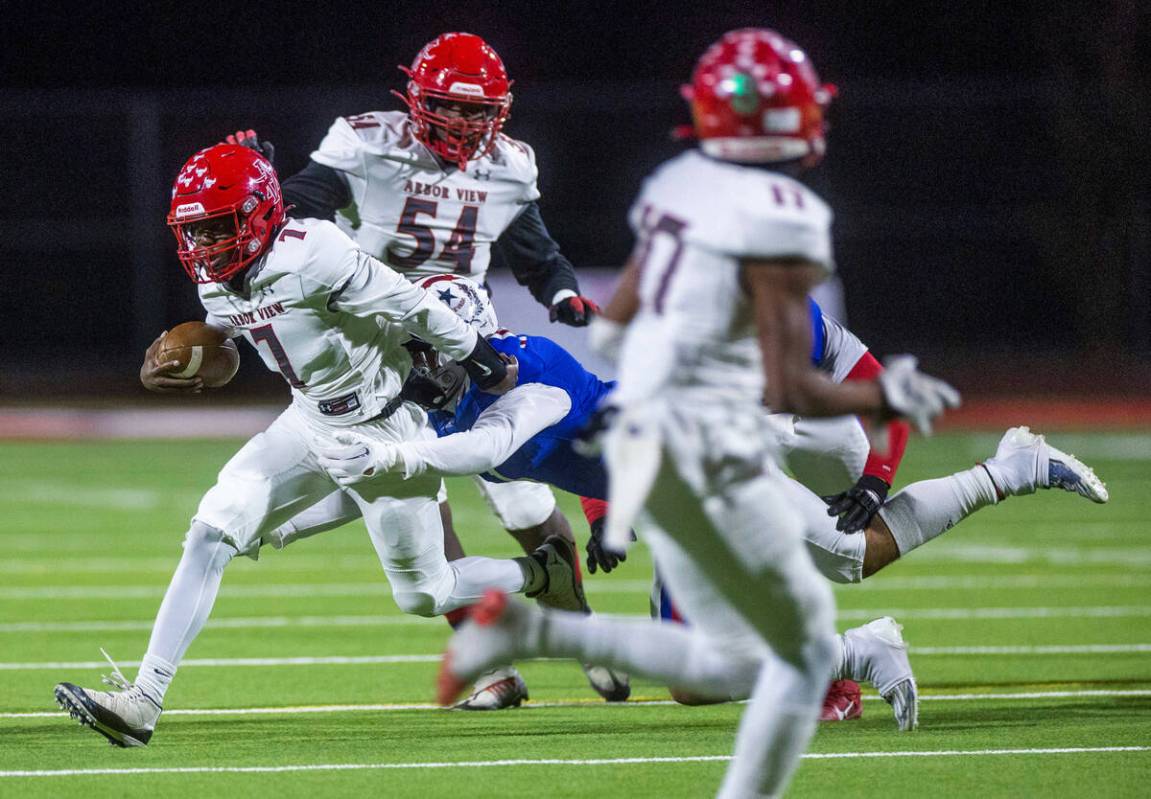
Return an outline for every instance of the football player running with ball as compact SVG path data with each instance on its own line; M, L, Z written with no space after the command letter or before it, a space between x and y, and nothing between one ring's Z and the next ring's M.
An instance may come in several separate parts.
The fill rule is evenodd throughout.
M287 218L276 173L267 159L245 146L217 145L194 154L175 179L168 223L177 238L180 261L198 287L208 323L245 338L291 386L292 403L267 430L251 439L221 470L216 484L203 496L185 538L183 555L163 600L134 685L114 667L112 691L96 691L61 682L55 689L57 700L75 718L120 746L147 745L160 715L165 693L185 652L208 619L226 565L239 554L256 558L262 544L284 545L274 532L288 518L340 488L319 463L316 452L351 431L375 442L435 438L423 409L399 397L412 360L402 346L413 335L457 359L475 384L498 393L514 383L514 372L484 338L435 298L359 248L330 221ZM346 490L364 519L398 605L404 612L430 617L470 605L491 588L551 597L554 603L577 607L583 602L574 549L568 541L555 536L528 557L503 560L473 557L447 562L437 499L439 478L409 480L383 473ZM148 389L196 392L201 381L171 376L170 364L156 363L162 337L150 347L140 376Z
M503 62L491 46L474 34L451 32L431 40L403 70L409 78L405 93L394 92L407 106L407 111L374 111L337 119L302 172L284 180L285 199L296 215L335 220L360 247L414 281L440 274L464 275L484 286L494 247L499 250L517 278L550 313L551 321L583 327L599 309L580 293L574 270L546 229L538 205L537 168L531 147L502 133L512 103L511 84ZM569 524L546 485L528 482L489 483L474 481L505 529L530 553L552 534L575 541ZM528 695L517 671L502 667L481 678L461 709L497 709L519 705ZM336 526L356 518L355 508L337 495L283 528L285 537L319 527ZM626 677L592 670L586 673L593 688L609 701L627 695ZM444 493L441 507L449 557L463 557ZM240 131L228 140L260 147L253 131ZM462 613L448 616L453 626L463 619Z
M782 793L816 726L828 679L845 654L835 634L833 597L803 545L806 524L827 522L826 507L796 507L762 407L810 416L861 415L879 420L903 416L927 431L933 418L959 399L954 389L915 370L912 359L889 362L880 380L832 383L812 367L808 292L831 273L830 209L792 176L824 154L823 110L830 97L801 49L771 30L746 29L728 33L699 59L689 93L700 146L663 164L645 183L631 214L638 245L605 315L623 336L615 418L604 440L611 501L604 540L609 549L624 549L632 523L652 550L661 574L693 627L539 612L491 591L450 643L440 675L446 694L492 662L518 656L572 657L629 669L705 695L732 685L754 683L720 797L778 796ZM742 627L757 656L752 674L743 673L750 662L725 648L731 627Z

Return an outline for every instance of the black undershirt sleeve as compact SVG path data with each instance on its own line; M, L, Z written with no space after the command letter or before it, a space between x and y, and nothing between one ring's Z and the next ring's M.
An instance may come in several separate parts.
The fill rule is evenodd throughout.
M315 218L333 221L335 212L347 206L352 200L345 176L335 169L310 160L303 170L281 182L285 205L293 206L290 215L299 218Z
M527 287L538 302L548 307L557 292L566 289L579 293L578 283L571 263L559 250L559 246L551 237L540 214L538 205L533 202L527 204L496 242L496 246L510 267L518 283Z

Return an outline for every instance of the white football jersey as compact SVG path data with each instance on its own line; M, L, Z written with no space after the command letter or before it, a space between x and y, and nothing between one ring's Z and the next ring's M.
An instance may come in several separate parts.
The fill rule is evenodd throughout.
M311 159L346 174L354 206L337 215L337 220L364 250L413 280L436 274L456 273L483 284L490 262L492 245L528 203L539 199L534 151L527 145L500 134L491 153L468 162L466 171L444 167L414 135L408 115L400 110L337 118Z
M375 417L399 392L412 362L401 345L412 331L455 359L468 356L476 344L476 334L443 304L361 250L331 222L313 219L289 219L266 254L250 266L246 296L221 283L200 284L199 295L207 314L207 322L244 336L258 351L268 368L281 374L292 387L293 401L311 420L339 426L355 424Z
M618 396L621 402L651 398L670 386L680 394L702 392L708 397L760 403L764 388L762 364L751 301L740 281L740 259L801 258L824 266L829 274L834 270L830 238L831 211L824 201L800 183L776 172L711 159L693 149L663 164L645 182L629 217L638 239L634 257L640 268L640 310L628 329L621 353Z

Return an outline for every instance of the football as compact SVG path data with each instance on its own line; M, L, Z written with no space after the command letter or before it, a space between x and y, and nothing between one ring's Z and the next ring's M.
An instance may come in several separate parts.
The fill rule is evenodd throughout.
M172 376L185 378L199 376L205 387L213 388L223 386L233 378L239 366L239 353L235 342L228 338L221 329L196 321L189 321L172 328L163 339L158 357L159 362L174 360L179 361L180 367Z

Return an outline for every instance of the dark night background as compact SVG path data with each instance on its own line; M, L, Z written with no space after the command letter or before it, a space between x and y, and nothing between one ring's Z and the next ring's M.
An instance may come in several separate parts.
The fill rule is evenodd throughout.
M576 267L620 265L632 246L625 213L643 175L679 149L667 132L689 118L676 90L703 49L728 28L771 26L797 41L840 94L830 113L829 158L809 181L836 209L836 244L851 326L880 354L909 350L968 392L1135 393L1151 386L1146 363L1151 352L1151 197L1148 141L1151 11L1136 0L1102 0L1093 3L893 2L635 3L123 3L105 10L6 6L0 38L0 258L4 262L0 315L0 398L143 393L134 382L142 348L160 328L200 315L192 287L178 267L164 220L171 180L188 154L239 127L254 127L277 144L277 168L285 176L300 168L335 116L398 107L388 91L402 86L397 68L440 31L467 30L485 36L501 55L517 85L509 133L534 145L540 165L543 215ZM243 379L256 390L277 385L248 359Z

